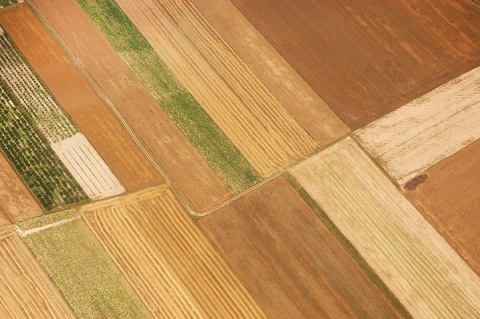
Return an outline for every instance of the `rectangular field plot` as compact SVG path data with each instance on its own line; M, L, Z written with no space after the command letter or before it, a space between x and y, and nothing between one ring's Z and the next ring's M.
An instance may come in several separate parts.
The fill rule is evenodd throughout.
M202 108L197 101L175 76L161 59L146 39L113 0L78 0L79 3L95 24L159 103L171 117L191 142L207 160L210 165L233 192L239 192L253 185L259 178L256 172L244 157L206 112ZM124 32L116 32L120 28Z
M32 0L37 13L47 19L50 25L61 38L111 102L151 154L154 159L170 179L176 189L180 190L186 200L194 210L205 211L233 196L232 192L238 192L252 185L259 179L258 175L238 161L238 152L223 153L215 148L223 148L223 143L217 137L215 131L210 130L211 119L205 122L204 114L197 117L196 110L202 108L197 104L186 104L181 101L189 95L180 87L172 92L165 89L178 87L164 80L172 79L171 75L163 72L163 66L155 67L147 59L139 58L137 63L145 65L136 71L152 73L153 79L160 76L160 80L152 80L154 84L160 85L154 99L132 70L135 64L130 68L75 0L66 0L59 2L44 0ZM212 152L214 160L204 152L197 149L199 143ZM169 107L178 117L166 113L163 107ZM142 44L144 54L155 54L153 49L146 50ZM208 130L207 134L201 133L202 130ZM116 21L111 19L107 17L107 21ZM188 114L182 115L185 110ZM219 162L215 160L218 155ZM226 168L219 170L222 166Z
M199 223L218 246L234 269L239 275L270 318L401 318L381 292L370 280L335 238L284 178L277 178L201 219Z
M426 179L413 190L406 191L405 195L418 209L433 226L437 229L476 272L480 277L480 182L480 139L453 155L433 166L424 173Z
M0 313L3 318L36 318L40 319L53 318L76 318L66 302L54 286L50 279L32 255L28 248L13 231L8 228L4 228L0 230L0 289L1 293L0 304Z
M169 0L155 1L131 1L117 0L116 2L145 37L172 72L193 96L263 178L268 177L314 152L319 146L290 114L280 102L214 29L190 1L173 1Z
M87 226L74 211L65 211L30 220L17 225L18 232L65 298L78 318L151 318L149 313L118 269Z
M370 0L366 3L349 1L275 0L256 1L232 0L244 14L328 104L352 129L357 129L386 114L404 104L478 65L480 60L480 8L469 1L458 1L440 0L432 2L422 2Z
M94 92L94 82L86 80L76 66L77 60L70 60L61 44L57 43L52 35L42 24L28 6L24 4L10 7L0 13L0 22L31 67L40 78L44 85L68 114L72 121L82 132L127 190L132 191L161 184L163 180L158 172L148 160L122 126L120 122L100 98L101 92ZM23 89L23 94L31 99L36 98L42 106L56 104L43 87L38 83L29 90ZM55 125L61 118L63 122L68 121L63 114L57 111L52 113L50 107L48 115L54 115L48 122L48 127L55 129ZM26 66L18 57L11 69L16 72L26 81ZM137 109L135 104L130 103L130 108ZM118 76L112 76L112 80L118 81ZM62 139L70 137L77 132L73 132ZM22 65L21 71L18 65Z
M153 315L158 318L265 318L264 314L220 255L189 216L168 187L160 187L115 199L84 206L82 210L82 215L92 230L105 247Z
M293 175L358 251L414 318L476 318L480 316L480 279L450 245L445 240L423 217L351 138L347 138L297 166L291 170Z
M355 134L372 155L383 165L390 175L402 185L433 165L480 138L480 66L469 71L426 94L401 107L395 111L356 131Z

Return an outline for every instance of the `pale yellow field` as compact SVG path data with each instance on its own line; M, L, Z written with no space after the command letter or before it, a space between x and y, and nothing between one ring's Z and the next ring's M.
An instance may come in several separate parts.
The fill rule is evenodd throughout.
M41 319L52 318L64 319L69 318L75 318L71 310L61 295L56 289L49 278L29 251L27 247L13 231L9 228L0 229L0 290L1 294L0 303L0 314L1 318L37 318Z
M355 132L360 141L401 185L408 181L435 164L476 140L480 137L480 67L477 67L403 106L395 111L360 129Z
M216 250L190 218L169 188L165 186L148 190L121 198L85 206L82 210L82 214L87 223L112 257L153 315L158 318L263 318L264 314Z
M421 215L350 137L291 169L292 174L319 205L408 310L416 318L480 318L480 279L465 262Z
M285 108L209 24L189 1L134 1L120 0L116 1L157 52L161 58L242 153L262 177L267 177L314 152L319 146L290 114Z

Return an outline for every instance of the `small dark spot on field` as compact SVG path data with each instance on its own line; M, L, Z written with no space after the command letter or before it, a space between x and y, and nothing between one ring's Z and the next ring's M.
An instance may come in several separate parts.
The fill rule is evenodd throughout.
M412 191L416 189L418 185L422 183L426 180L428 179L428 175L424 174L422 174L415 177L406 184L404 185L404 189L408 191Z

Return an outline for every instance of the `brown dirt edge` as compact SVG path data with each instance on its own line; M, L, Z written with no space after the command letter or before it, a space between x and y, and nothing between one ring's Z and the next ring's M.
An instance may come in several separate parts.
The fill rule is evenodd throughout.
M393 293L380 278L345 236L341 232L328 216L311 197L294 177L287 172L284 176L297 193L307 204L310 208L331 233L344 248L345 250L350 256L365 273L367 276L386 298L401 316L406 319L413 319L413 317Z

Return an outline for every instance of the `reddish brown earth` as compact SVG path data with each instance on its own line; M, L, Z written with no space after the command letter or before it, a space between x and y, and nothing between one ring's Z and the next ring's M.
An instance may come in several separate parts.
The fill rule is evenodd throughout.
M64 0L57 2L44 0L31 1L51 25L66 44L73 54L78 59L117 109L156 159L161 167L172 180L175 187L178 187L197 210L204 211L232 196L231 193L203 158L148 92L129 68L74 0Z
M406 191L406 195L424 216L447 240L467 262L476 273L480 275L480 162L480 139L453 155L433 166L424 173L428 178L418 185L414 191Z
M399 316L387 300L347 253L344 249L284 178L278 178L247 194L226 206L199 220L200 224L219 247L228 261L243 280L246 286L271 318L398 318Z
M163 183L163 179L146 157L136 145L117 119L99 98L70 60L59 45L36 17L26 4L19 4L0 11L0 23L4 28L25 57L75 123L81 130L127 190L132 191Z
M371 0L354 2L350 1L276 0L232 0L245 15L352 129L356 129L391 111L443 83L478 65L480 61L480 8L469 1L393 1Z
M4 156L0 152L0 227L12 223L16 223L42 215L43 211L32 195L20 179L18 175Z

